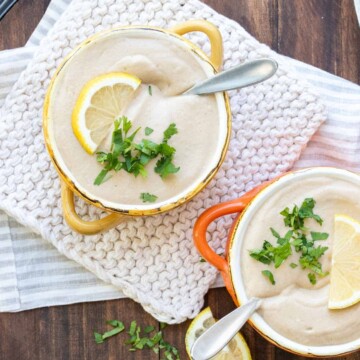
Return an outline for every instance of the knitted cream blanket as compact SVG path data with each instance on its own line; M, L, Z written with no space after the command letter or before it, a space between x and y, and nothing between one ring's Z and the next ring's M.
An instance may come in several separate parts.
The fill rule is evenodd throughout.
M299 156L302 149L325 118L324 109L307 84L299 79L283 58L255 40L236 23L222 16L196 0L73 0L70 6L43 41L36 55L15 85L2 108L0 128L0 207L20 222L50 241L62 253L86 267L101 279L118 287L128 296L141 303L144 308L160 321L176 323L195 316L203 305L203 298L216 275L216 270L200 260L192 241L192 229L195 220L204 209L214 204L236 198L256 185L289 169ZM226 159L215 179L191 201L176 209L161 215L132 219L103 234L92 236L82 236L71 231L63 219L60 203L60 181L45 149L42 131L42 110L45 92L56 68L69 51L92 34L115 26L133 24L147 24L166 28L191 19L206 19L218 26L222 34L224 43L224 69L251 59L271 56L279 62L280 66L276 76L261 84L230 93L233 122L231 141ZM226 216L208 228L212 236L211 244L218 252L222 251L232 219ZM100 211L78 199L77 212L86 219L99 218ZM205 50L209 50L208 39L195 32L188 37Z

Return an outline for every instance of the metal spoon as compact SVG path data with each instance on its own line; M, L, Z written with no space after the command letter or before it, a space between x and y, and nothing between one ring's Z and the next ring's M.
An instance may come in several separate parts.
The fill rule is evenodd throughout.
M197 95L206 94L235 89L257 84L273 76L277 70L278 66L277 62L272 59L257 59L234 67L228 70L222 72L194 86L183 93L184 94L193 94Z
M260 305L261 300L257 298L252 298L244 305L236 309L218 321L203 333L194 343L191 349L190 353L192 360L207 360L214 356L225 347L227 343L231 340Z

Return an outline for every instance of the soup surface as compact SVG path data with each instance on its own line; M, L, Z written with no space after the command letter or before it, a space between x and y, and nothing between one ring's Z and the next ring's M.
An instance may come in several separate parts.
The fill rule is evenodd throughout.
M54 86L49 109L49 132L53 138L54 152L66 174L71 174L71 180L90 197L113 203L128 204L143 204L139 194L146 192L157 196L157 203L171 198L191 187L194 182L202 182L214 166L215 158L219 156L219 137L219 111L215 95L201 96L179 94L201 80L207 77L202 66L192 53L172 40L169 36L156 31L128 32L124 33L119 31L93 41L76 53L66 64L60 73ZM177 150L173 161L180 170L164 179L154 172L156 158L147 165L148 177L135 176L122 171L111 173L111 178L99 186L93 184L96 177L103 167L96 160L96 156L87 154L81 146L73 132L71 124L71 115L77 98L83 86L91 79L99 75L115 71L129 73L143 80L133 99L122 115L126 115L133 124L133 128L142 128L135 137L135 143L140 142L144 138L160 143L163 137L163 132L171 123L175 123L179 133L174 135L168 143ZM99 150L109 150L111 141L107 138L101 145ZM149 136L144 136L144 130L148 126L155 131ZM147 88L151 85L151 93Z
M300 182L285 185L262 204L250 222L245 234L241 255L241 270L246 293L250 297L258 297L264 299L258 312L273 329L282 335L301 344L315 346L341 344L360 338L360 303L348 308L340 310L329 310L327 305L328 301L330 276L318 277L316 285L312 285L309 281L308 276L309 271L301 269L301 267L291 268L289 264L294 263L298 264L300 254L295 252L276 270L273 265L265 265L249 256L249 251L261 247L265 239L276 245L276 239L271 235L270 226L283 235L290 229L284 225L283 217L279 213L288 206L291 211L295 204L300 206L305 198L313 198L316 202L314 213L318 214L324 221L322 227L312 219L305 219L305 225L313 231L329 233L328 240L319 241L315 244L330 247L320 259L323 271L331 271L331 265L334 219L334 214L345 214L360 221L360 187L347 180L321 175L315 175ZM270 270L273 274L276 282L273 286L262 273L263 270Z

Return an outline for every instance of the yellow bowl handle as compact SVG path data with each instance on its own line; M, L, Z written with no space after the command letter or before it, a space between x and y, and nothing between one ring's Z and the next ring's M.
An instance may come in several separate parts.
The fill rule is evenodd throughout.
M208 37L210 41L211 47L211 51L210 60L212 64L213 64L217 71L221 68L223 59L223 52L222 37L220 32L216 26L209 22L204 20L193 20L183 23L179 24L169 30L179 35L183 35L190 32L199 31L205 33Z
M126 218L126 216L114 213L108 215L98 220L90 221L86 221L80 218L76 212L74 202L74 193L66 184L62 183L62 187L61 191L63 212L65 220L71 228L80 233L86 235L90 235L105 231L110 229L116 226Z

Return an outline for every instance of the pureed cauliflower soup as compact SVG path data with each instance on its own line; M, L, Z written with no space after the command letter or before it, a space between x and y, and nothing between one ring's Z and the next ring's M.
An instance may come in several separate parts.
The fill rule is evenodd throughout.
M195 182L202 182L212 170L209 164L220 153L213 150L219 147L219 107L215 95L200 96L192 95L178 95L207 76L199 60L189 50L175 43L171 36L155 31L124 32L120 31L92 41L74 55L66 65L66 71L59 72L49 105L50 131L53 135L56 149L60 154L62 165L91 197L113 203L128 204L143 204L139 196L142 192L156 195L158 202L171 198L188 188ZM81 90L88 81L102 74L112 72L123 72L139 77L142 82L134 97L123 113L132 123L132 130L141 127L134 140L138 143L145 138L158 143L162 141L164 132L172 123L176 125L177 133L169 141L169 145L177 149L173 161L180 170L164 179L153 171L157 159L151 160L147 167L147 177L135 176L124 171L112 172L110 177L100 185L95 185L94 181L103 167L96 159L96 155L87 154L75 136L71 124L72 111ZM99 151L109 151L111 144L111 132L99 147ZM148 127L154 131L148 136L144 136L144 130Z
M356 219L360 219L360 187L345 179L315 173L313 177L309 177L293 182L289 182L272 194L259 208L251 219L244 235L241 252L241 272L246 294L249 298L258 297L262 299L258 312L268 324L272 328L280 334L289 339L304 345L315 346L342 344L352 341L360 337L360 303L341 310L332 310L328 309L331 264L335 214L346 214ZM301 265L302 252L296 252L293 247L292 254L276 269L274 263L264 264L269 261L263 258L262 262L249 255L255 251L255 257L266 256L266 252L260 252L263 248L264 240L269 241L272 245L277 246L277 236L284 237L292 227L292 225L285 226L284 220L287 214L292 214L295 203L300 208L307 198L306 212L313 205L313 213L321 218L308 218L304 220L304 225L307 229L299 233L305 233L307 238L311 239L310 231L325 235L318 235L322 240L314 241L314 247L324 247L322 256L318 258L323 276L318 276L308 269L303 269ZM289 210L280 214L285 208ZM277 232L272 233L271 228Z

